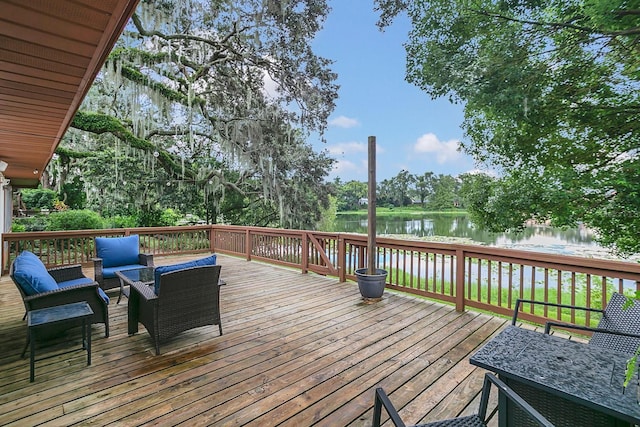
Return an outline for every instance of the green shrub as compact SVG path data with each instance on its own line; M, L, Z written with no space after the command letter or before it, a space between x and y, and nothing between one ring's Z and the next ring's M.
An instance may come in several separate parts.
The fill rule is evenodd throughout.
M49 225L47 229L50 231L67 230L98 229L104 228L104 221L97 212L87 210L68 210L66 211L50 213L49 218Z
M58 200L58 196L55 191L48 189L21 189L22 201L28 210L47 209L54 209L54 201Z
M115 216L105 219L105 228L131 228L138 227L139 223L138 217L134 215L115 215Z
M180 213L170 208L162 210L158 209L152 209L140 211L139 216L139 226L143 227L166 226L175 226L181 217Z
M27 227L23 224L19 224L15 222L13 222L11 226L11 231L14 232L23 232L27 231L26 228Z
M162 213L160 217L160 226L176 226L178 222L182 216L178 212L170 208L166 208Z
M35 215L37 216L27 217L14 218L12 222L12 231L17 232L31 232L44 231L48 229L48 217L44 215Z

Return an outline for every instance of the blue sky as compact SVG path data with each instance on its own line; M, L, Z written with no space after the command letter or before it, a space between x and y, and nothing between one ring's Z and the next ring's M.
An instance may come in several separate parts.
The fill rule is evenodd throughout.
M332 8L323 29L315 39L314 48L318 55L334 60L333 69L338 75L339 94L326 136L326 143L312 142L317 151L325 149L338 161L329 179L339 176L343 182L351 180L367 181L367 137L373 134L377 139L377 182L395 176L403 169L417 176L429 171L438 174L458 175L475 169L473 159L457 150L458 142L464 137L460 126L463 120L462 105L452 105L447 99L432 100L426 93L404 81L406 56L403 44L407 39L410 26L409 20L403 17L381 33L376 26L377 15L373 10L373 0L333 0L328 3Z

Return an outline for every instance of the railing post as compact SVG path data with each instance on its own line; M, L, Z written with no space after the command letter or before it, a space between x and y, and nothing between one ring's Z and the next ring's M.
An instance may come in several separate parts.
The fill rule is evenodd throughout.
M209 229L209 239L210 251L211 253L215 253L215 227L212 223Z
M346 280L346 242L342 234L338 234L338 238L337 240L338 244L337 265L339 281L344 283Z
M461 247L456 250L456 278L455 282L456 290L455 298L456 304L456 311L461 312L465 311L465 305L464 274L465 276L464 268L464 264L465 258L464 251Z
M308 273L309 261L309 246L308 242L309 240L307 232L303 232L301 236L302 238L302 245L301 270L303 274Z
M251 255L252 251L251 242L250 230L248 227L245 234L245 256L247 261L251 261Z

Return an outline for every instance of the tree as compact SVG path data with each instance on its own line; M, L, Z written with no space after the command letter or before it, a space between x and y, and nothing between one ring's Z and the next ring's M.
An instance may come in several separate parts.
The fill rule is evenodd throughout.
M395 177L391 179L396 189L396 197L395 201L398 206L405 206L411 204L411 200L409 196L412 190L412 185L415 181L415 177L407 171L403 169Z
M447 209L451 209L457 206L457 202L459 201L458 195L458 191L460 184L453 176L440 174L434 179L433 192L433 196L428 205L432 209L440 210Z
M329 205L329 188L324 182L333 162L325 153L315 153L305 140L311 132L323 133L337 95L336 76L330 69L330 61L313 54L310 44L329 11L325 1L299 0L284 2L256 2L251 0L151 1L143 0L75 118L52 166L51 178L61 180L75 173L86 176L88 205L100 210L139 209L151 212L160 207L199 209L212 221L232 219L246 224L309 227L319 220L321 209Z
M368 192L367 183L354 180L349 181L341 185L338 177L334 182L337 188L337 210L342 211L357 210L361 207L360 203L361 199L367 198Z
M415 187L413 191L414 197L420 200L422 207L426 207L425 203L429 198L433 196L434 176L433 172L426 172L422 175L415 176Z
M389 25L397 14L407 11L413 25L407 44L407 79L433 97L448 96L451 101L465 104L464 127L467 138L462 147L477 160L500 170L505 177L492 186L491 200L525 191L533 198L527 203L506 203L502 209L513 209L508 216L514 222L502 224L507 228L516 228L524 218L550 219L555 225L573 225L579 220L598 230L602 242L621 253L640 252L640 216L632 214L640 209L640 183L637 172L640 168L640 133L637 128L640 117L640 11L636 2L617 0L514 1L508 2L449 0L376 0L381 13L380 26Z

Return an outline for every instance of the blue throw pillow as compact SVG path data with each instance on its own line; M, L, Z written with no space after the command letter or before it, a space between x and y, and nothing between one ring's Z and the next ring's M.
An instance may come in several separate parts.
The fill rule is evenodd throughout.
M97 257L103 259L103 267L111 267L135 264L139 263L139 235L132 235L127 237L108 238L98 237L95 239L96 253Z
M155 279L154 287L156 295L159 295L160 281L160 276L165 273L183 269L197 267L199 266L216 265L216 254L211 255L211 256L204 258L183 263L157 267L154 272L154 281Z
M13 274L16 281L22 288L26 295L33 295L58 289L57 281L49 274L45 266L36 255L28 251L23 251L15 260Z

